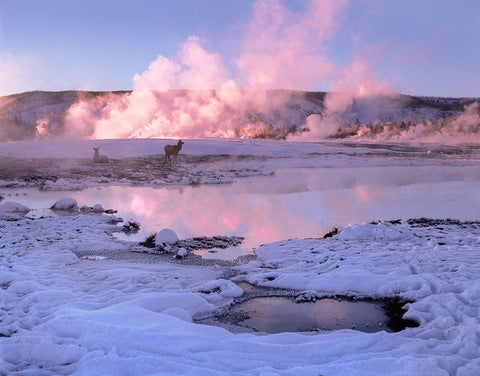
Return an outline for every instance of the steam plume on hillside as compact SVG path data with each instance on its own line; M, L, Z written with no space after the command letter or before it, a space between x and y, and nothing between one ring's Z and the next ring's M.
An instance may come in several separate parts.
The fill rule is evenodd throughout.
M324 54L325 45L335 32L337 18L346 5L346 1L324 0L312 0L303 14L293 13L278 0L259 0L254 4L252 17L247 26L241 53L238 59L238 78L234 79L224 66L220 56L205 49L198 37L189 37L176 57L172 60L160 55L143 73L133 76L134 91L109 101L103 99L80 101L69 109L66 119L69 136L99 138L150 137L191 137L214 136L226 137L253 136L269 127L284 128L289 126L281 114L276 114L275 123L266 124L264 118L286 103L289 97L276 94L274 98L266 95L266 90L273 88L297 88L310 89L335 76L343 77L342 70L336 67Z
M379 123L375 123L363 126L353 125L332 136L345 137L350 139L359 140L392 141L408 142L431 143L456 144L466 143L467 144L480 143L480 104L477 102L465 105L463 113L434 121L427 121L407 126L404 122L395 122L383 124Z
M289 140L306 141L324 139L334 135L344 120L344 114L354 105L355 101L362 101L362 99L368 99L363 102L364 111L374 112L374 116L378 116L380 111L384 109L386 104L391 98L396 96L393 90L387 82L377 80L365 64L358 58L347 68L343 69L339 77L333 84L333 91L327 94L324 101L325 110L320 114L312 114L306 120L304 127L308 131L303 133L289 136Z
M311 0L305 4L304 12L294 13L279 0L257 0L253 5L251 19L246 23L243 42L236 61L236 71L232 73L226 67L220 55L205 48L205 42L195 36L189 37L176 55L170 58L161 55L143 72L133 76L134 91L121 94L83 96L67 110L61 122L49 120L49 114L35 121L37 138L57 136L62 129L64 137L101 139L116 138L141 138L250 137L285 138L289 140L314 141L334 137L374 140L418 140L422 142L437 141L459 142L476 140L478 127L478 105L471 105L466 101L465 113L438 111L430 117L412 110L402 119L404 109L409 106L409 99L396 94L388 82L375 76L370 66L374 45L357 52L350 64L338 66L329 58L328 49L338 31L343 12L348 4L346 0ZM318 95L313 100L302 93L290 90L313 90L328 83L331 91L324 96Z

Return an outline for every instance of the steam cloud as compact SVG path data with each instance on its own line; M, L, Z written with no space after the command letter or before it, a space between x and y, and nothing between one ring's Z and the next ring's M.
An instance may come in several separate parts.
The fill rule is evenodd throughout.
M363 109L373 117L392 104L396 94L387 82L377 79L367 64L368 59L359 52L350 65L343 67L336 66L327 56L326 49L337 30L339 19L347 4L347 0L310 0L303 13L293 13L279 0L258 0L253 6L252 16L246 27L242 49L237 61L237 71L234 76L226 68L219 55L204 48L199 37L192 36L187 39L178 54L171 59L161 55L148 66L147 70L133 77L134 91L125 94L81 99L68 110L65 120L67 137L100 139L111 138L145 138L246 137L288 135L287 139L305 141L324 139L338 134L339 127L347 127L345 116L355 103L362 103ZM464 114L436 124L425 122L409 128L394 125L389 127L349 126L348 137L356 139L393 139L410 140L420 138L427 140L438 140L454 132L464 132L478 128L478 104L467 107ZM330 81L330 91L323 100L323 113L307 116L302 132L292 128L291 116L282 111L292 98L288 91L270 93L268 89L313 89ZM46 123L40 122L37 127L38 136L45 132Z
M246 28L245 37L237 65L238 71L236 79L226 70L219 55L206 51L198 37L189 37L176 57L172 60L160 55L143 73L133 76L134 91L120 97L114 96L92 100L81 100L69 109L66 119L68 136L98 138L157 137L196 137L215 136L222 137L255 136L256 132L265 130L269 126L261 119L265 114L269 114L288 100L288 95L267 95L266 89L279 88L311 89L340 72L324 54L325 45L335 32L337 17L346 5L346 1L328 0L311 0L303 14L294 13L277 0L259 0L254 4L252 17ZM285 126L280 115L276 126Z
M457 144L466 143L464 144L480 143L480 103L474 102L465 106L463 112L458 115L451 116L444 119L440 119L434 122L430 121L421 122L412 126L407 126L403 123L398 122L389 124L375 124L355 129L350 138L362 140L368 139L373 140L430 143Z
M324 102L325 109L322 114L313 114L308 117L304 127L310 131L297 135L289 136L290 140L308 141L314 139L324 139L335 134L341 124L345 113L354 105L355 101L362 101L362 99L367 99L362 103L371 112L377 112L385 107L385 102L396 96L395 92L387 82L377 80L364 61L360 56L357 56L351 65L341 70L333 84L331 90L326 96Z

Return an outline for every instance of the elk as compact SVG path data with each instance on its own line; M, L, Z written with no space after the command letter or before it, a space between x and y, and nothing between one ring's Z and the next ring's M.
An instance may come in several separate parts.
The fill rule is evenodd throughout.
M182 145L185 143L181 140L179 140L177 144L178 145L167 145L164 147L165 153L165 162L168 163L172 164L177 162L177 156L179 152L182 148Z
M99 147L93 147L94 152L93 161L93 162L98 163L107 163L109 162L109 158L105 155L103 155L99 154Z

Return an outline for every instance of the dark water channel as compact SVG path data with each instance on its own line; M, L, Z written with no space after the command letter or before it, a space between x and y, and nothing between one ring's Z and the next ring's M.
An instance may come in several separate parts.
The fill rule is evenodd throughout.
M354 299L347 297L332 297L306 301L296 298L294 293L285 290L257 288L247 284L238 284L244 289L245 293L240 299L233 304L227 312L223 312L207 323L224 326L233 331L250 331L268 333L293 332L319 332L346 329L351 329L371 333L380 331L393 332L400 331L408 327L417 327L417 323L411 320L403 320L404 311L403 307L406 303L394 298L388 298L379 300L369 299Z
M290 332L321 331L328 331L342 329L354 329L366 332L374 332L383 330L391 331L386 325L388 318L380 304L376 302L352 301L326 298L313 302L297 303L289 297L262 297L252 299L233 307L231 312L238 317L245 313L245 319L238 321L238 325L252 328L257 331L269 333Z

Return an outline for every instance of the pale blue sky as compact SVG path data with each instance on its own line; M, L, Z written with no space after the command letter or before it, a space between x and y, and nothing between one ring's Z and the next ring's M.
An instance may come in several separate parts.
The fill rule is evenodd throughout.
M133 74L143 72L157 56L174 57L190 34L200 36L205 49L219 54L235 79L235 61L239 57L246 24L251 17L253 0L0 0L0 95L31 90L64 90L68 89L109 90L131 89ZM371 55L369 62L378 79L388 81L396 90L410 94L450 96L480 96L480 0L351 0L338 17L339 25L326 50L329 59L339 66L347 66L358 51ZM283 3L294 11L301 12L307 2L302 0L284 0ZM314 89L328 91L328 80Z

